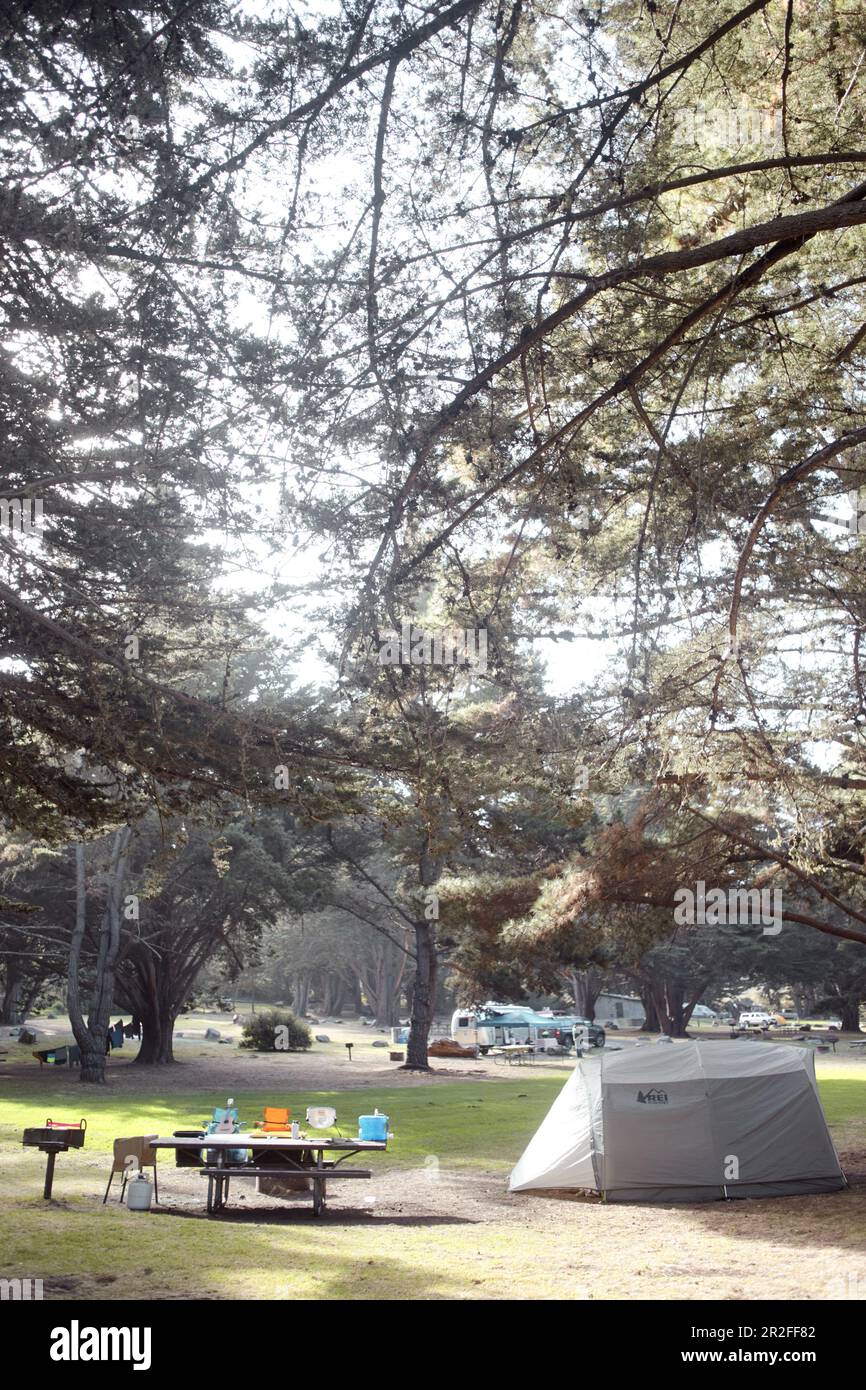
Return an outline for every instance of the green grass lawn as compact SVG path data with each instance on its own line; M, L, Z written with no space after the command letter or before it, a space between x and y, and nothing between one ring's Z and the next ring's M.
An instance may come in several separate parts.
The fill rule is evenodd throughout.
M0 1274L43 1277L49 1297L136 1298L149 1289L158 1297L265 1298L459 1298L472 1296L474 1253L481 1239L491 1259L508 1263L512 1234L459 1220L378 1218L374 1211L341 1223L338 1211L316 1222L307 1206L290 1208L285 1217L243 1211L235 1201L229 1218L211 1222L198 1214L142 1217L115 1203L100 1209L113 1138L122 1134L170 1131L197 1125L213 1109L214 1093L129 1098L84 1087L70 1095L68 1083L41 1089L35 1100L23 1082L7 1082L0 1126L0 1159L4 1200L0 1218ZM375 1090L375 1104L389 1115L394 1136L387 1154L370 1162L375 1174L413 1169L448 1184L464 1173L482 1169L507 1172L563 1082L559 1074L486 1086L477 1082ZM45 1156L21 1147L21 1129L52 1118L75 1119L82 1113L89 1119L86 1146L58 1158L54 1186L56 1203L47 1204L40 1198ZM372 1109L370 1090L281 1095L301 1121L307 1103L335 1104L343 1133L357 1134L357 1116ZM241 1120L254 1121L274 1098L272 1091L236 1097ZM170 1201L174 1164L168 1154L161 1159L163 1201ZM353 1201L362 1194L346 1184Z
M343 1132L354 1134L357 1117L375 1105L389 1114L395 1140L369 1164L377 1177L393 1176L386 1207L363 1209L374 1183L345 1184L336 1200L356 1209L343 1213L338 1205L316 1222L307 1203L276 1214L234 1202L224 1217L210 1221L203 1215L204 1197L183 1209L139 1215L116 1203L100 1206L115 1136L197 1126L218 1099L212 1092L129 1096L57 1082L32 1093L25 1080L7 1080L0 1115L0 1274L44 1279L46 1298L451 1299L504 1297L531 1277L530 1298L618 1297L651 1271L654 1277L652 1297L701 1297L692 1274L685 1278L686 1249L718 1250L719 1279L728 1280L732 1259L753 1267L753 1240L771 1240L778 1251L786 1249L793 1215L800 1214L800 1234L791 1238L793 1270L806 1246L804 1220L817 1245L838 1247L853 1239L853 1209L822 1206L822 1198L758 1204L771 1215L746 1221L748 1203L714 1204L717 1210L610 1208L584 1204L506 1198L505 1176L557 1093L566 1073L532 1075L528 1069L517 1079L488 1084L472 1080L399 1089L303 1093L284 1097L301 1120L307 1103L334 1103ZM820 1090L838 1144L865 1137L866 1067L836 1068L830 1061L823 1070ZM54 1118L75 1119L82 1113L89 1119L86 1147L58 1157L53 1203L41 1198L45 1156L21 1146L21 1129ZM253 1121L274 1091L237 1095L242 1120ZM163 1202L171 1202L174 1163L167 1154L160 1163ZM631 1269L650 1233L657 1231L658 1253ZM661 1272L667 1254L678 1271L669 1292ZM728 1234L738 1221L736 1243Z
M338 1111L338 1127L343 1134L357 1135L357 1117L375 1107L389 1116L394 1138L388 1146L388 1165L414 1166L434 1154L444 1163L493 1169L510 1168L562 1085L568 1072L558 1072L490 1085L475 1081L457 1082L447 1085L279 1094L279 1103L288 1105L303 1127L306 1106L313 1104L332 1104ZM175 1129L197 1127L225 1097L213 1093L172 1093L165 1097L132 1095L124 1096L98 1088L70 1087L68 1082L41 1087L35 1099L25 1081L6 1081L0 1120L0 1140L19 1144L23 1127L44 1124L46 1118L76 1120L85 1115L88 1124L85 1155L98 1150L108 1155L115 1136L156 1132L167 1138ZM265 1092L246 1091L235 1098L240 1120L249 1126L261 1117L264 1104L274 1104L274 1087ZM58 1173L64 1164L77 1153L58 1160ZM40 1167L30 1156L35 1171Z
M835 1074L830 1063L827 1070L819 1079L819 1088L826 1117L829 1125L843 1134L850 1128L861 1129L866 1118L866 1076L861 1071L854 1075L849 1072Z
M306 1106L331 1103L338 1111L338 1125L344 1134L357 1134L357 1117L375 1107L389 1115L393 1137L388 1150L388 1165L413 1166L432 1154L455 1166L497 1170L511 1167L569 1074L567 1068L538 1075L526 1068L518 1080L498 1081L494 1086L471 1080L438 1085L398 1088L281 1093L279 1099L303 1125ZM96 1087L70 1087L66 1072L55 1086L41 1084L37 1096L24 1079L5 1080L0 1120L0 1144L8 1141L19 1148L23 1127L43 1124L49 1115L56 1119L76 1120L85 1114L88 1126L85 1154L110 1153L114 1137L151 1132L169 1136L175 1129L197 1127L225 1097L210 1091L172 1092L164 1097L120 1094ZM822 1066L819 1086L828 1123L843 1132L849 1124L858 1129L866 1116L866 1064L842 1069L829 1060ZM261 1115L264 1104L274 1104L274 1087L266 1091L246 1091L236 1097L240 1120L250 1127Z

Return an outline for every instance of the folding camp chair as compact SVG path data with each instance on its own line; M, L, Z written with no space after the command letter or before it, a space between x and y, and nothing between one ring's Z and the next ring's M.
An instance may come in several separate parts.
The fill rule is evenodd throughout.
M210 1121L204 1121L203 1125L206 1135L221 1133L241 1133L241 1127L238 1117L238 1112L230 1097L226 1107L215 1107ZM238 1164L246 1163L247 1151L243 1149L231 1149L226 1152L226 1158L228 1162ZM216 1162L216 1151L212 1149L205 1149L205 1163Z
M212 1119L208 1124L209 1132L237 1132L239 1124L238 1117L238 1110L234 1107L215 1107L212 1114Z
M226 1107L215 1107L209 1120L202 1121L202 1126L207 1133L226 1132L238 1132L239 1128L238 1109L229 1101Z
M256 1128L264 1132L279 1133L287 1133L291 1131L291 1111L287 1108L265 1106L263 1112L263 1120L257 1123Z
M123 1175L119 1201L123 1201L126 1185L131 1172L137 1172L147 1167L152 1167L154 1174L154 1196L158 1203L157 1164L157 1152L151 1145L151 1140L157 1138L153 1135L115 1139L113 1149L113 1161L110 1175L103 1199L104 1205L107 1201L114 1174L119 1173ZM134 1161L131 1165L127 1162L131 1157Z

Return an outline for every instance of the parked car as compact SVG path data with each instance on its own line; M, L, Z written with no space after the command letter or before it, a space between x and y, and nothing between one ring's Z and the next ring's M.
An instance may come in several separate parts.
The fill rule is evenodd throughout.
M755 1011L740 1014L737 1026L739 1030L748 1031L760 1030L767 1031L770 1027L775 1026L777 1021L776 1016L764 1011Z

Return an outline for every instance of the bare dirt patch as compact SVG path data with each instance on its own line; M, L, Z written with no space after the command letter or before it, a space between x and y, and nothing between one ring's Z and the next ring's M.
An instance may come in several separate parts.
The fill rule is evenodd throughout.
M128 1094L160 1092L266 1090L272 1087L282 1092L333 1091L379 1087L406 1087L465 1079L498 1080L515 1078L512 1069L466 1063L466 1059L438 1059L429 1072L403 1072L397 1064L366 1058L349 1062L343 1057L332 1057L322 1053L274 1054L255 1054L226 1049L218 1052L212 1047L197 1053L191 1048L181 1050L175 1063L163 1067L136 1065L131 1057L113 1056L106 1070L106 1085ZM7 1065L4 1074L8 1079L26 1080L37 1096L40 1084L53 1089L63 1080L79 1093L77 1069L43 1067L29 1061Z
M440 1245L455 1279L476 1298L509 1298L519 1289L521 1298L743 1300L864 1298L866 1288L866 1184L832 1195L675 1206L609 1204L587 1195L508 1194L504 1174L413 1170L378 1175L364 1186L364 1193L334 1186L323 1218L314 1218L308 1197L298 1196L279 1201L256 1194L253 1182L237 1183L225 1212L210 1220L203 1212L203 1181L194 1172L161 1170L159 1222L212 1221L235 1231L307 1230L321 1242L352 1233L402 1239L425 1232L424 1245L430 1254ZM432 1298L468 1295L431 1292ZM113 1297L109 1288L93 1296Z

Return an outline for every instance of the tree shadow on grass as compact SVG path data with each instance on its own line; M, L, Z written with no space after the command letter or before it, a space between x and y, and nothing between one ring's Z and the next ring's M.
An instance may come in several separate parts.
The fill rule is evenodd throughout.
M843 1165L849 1184L848 1188L834 1192L758 1198L734 1198L709 1202L659 1203L622 1202L606 1203L595 1193L540 1190L525 1195L549 1203L558 1202L597 1207L604 1223L604 1213L646 1213L646 1221L661 1219L700 1229L708 1238L799 1249L805 1259L811 1253L844 1251L846 1255L861 1258L866 1254L866 1177L861 1162L856 1173Z
M463 1300L470 1296L464 1280L442 1264L432 1269L392 1256L344 1256L330 1250L308 1246L296 1257L294 1268L287 1266L285 1286L281 1287L279 1269L274 1269L274 1251L267 1248L268 1264L278 1280L269 1295L273 1298L294 1300L300 1296L306 1301L392 1301ZM237 1298L238 1274L243 1278L244 1270L226 1271L224 1276L210 1270L208 1282L211 1287L204 1296L218 1300ZM303 1285L300 1294L293 1285L292 1275L302 1273ZM226 1282L225 1292L219 1287L224 1277ZM254 1260L256 1252L254 1248L249 1253Z
M203 1210L192 1210L161 1206L152 1209L152 1213L167 1218L215 1222L221 1225L241 1225L312 1226L323 1231L345 1225L370 1225L379 1226L428 1227L484 1224L479 1220L453 1215L438 1215L428 1212L401 1214L390 1213L375 1206L364 1208L327 1208L323 1216L316 1217L311 1206L279 1208L228 1208L219 1213L209 1214Z

